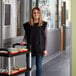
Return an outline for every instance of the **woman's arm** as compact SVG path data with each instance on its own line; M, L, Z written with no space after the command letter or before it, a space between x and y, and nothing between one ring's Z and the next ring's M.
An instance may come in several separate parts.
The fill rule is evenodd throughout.
M27 39L26 32L24 35L23 42L26 42L27 44Z
M23 41L19 43L21 44L19 45L23 45L27 43L27 39L25 38L27 38L25 34L24 33Z
M46 51L47 43L47 28L45 28L45 49Z
M46 56L47 56L47 27L46 27L44 32L45 34L45 50L43 51L43 55Z

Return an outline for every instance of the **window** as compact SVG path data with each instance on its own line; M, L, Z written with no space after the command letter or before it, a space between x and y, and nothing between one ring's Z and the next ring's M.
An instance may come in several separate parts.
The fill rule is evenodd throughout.
M55 12L56 4L56 0L36 0L32 0L32 5L33 7L37 5L37 3L39 4L38 5L42 12L43 20L48 22L48 28L55 28ZM37 2L35 1L39 1Z
M11 17L10 19L11 15L11 5L9 4L5 4L5 25L10 25L11 23Z

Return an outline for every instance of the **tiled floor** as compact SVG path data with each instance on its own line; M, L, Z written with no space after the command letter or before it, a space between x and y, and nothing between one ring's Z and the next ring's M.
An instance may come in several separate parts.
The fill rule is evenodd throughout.
M69 48L68 51L64 51L63 54L61 54L55 58L51 60L43 65L43 71L42 74L43 72L42 76L71 76L70 73L70 62L71 52ZM36 76L35 73L36 75L36 71L34 70L33 69L32 76ZM26 76L24 74L22 75L18 75L21 76Z
M43 76L70 76L70 57L69 52L64 52L64 53L58 56L54 59L43 65ZM32 76L36 76L35 73L35 71L33 71Z

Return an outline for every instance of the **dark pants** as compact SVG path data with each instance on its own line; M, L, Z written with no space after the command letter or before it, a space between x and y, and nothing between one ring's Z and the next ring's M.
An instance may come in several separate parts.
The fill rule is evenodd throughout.
M35 57L36 59L36 76L42 76L42 64L43 56L32 56L32 57L31 61L32 59L31 63L32 61L32 67L33 65ZM29 63L28 56L26 58L26 59L27 64L26 62L28 68ZM29 76L29 72L27 72L26 71L25 76Z

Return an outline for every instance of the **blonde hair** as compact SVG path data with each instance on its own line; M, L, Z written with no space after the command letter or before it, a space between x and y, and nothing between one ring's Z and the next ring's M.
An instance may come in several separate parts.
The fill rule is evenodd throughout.
M30 22L29 22L31 26L34 26L34 22L33 13L34 10L38 10L40 15L39 20L39 25L37 26L42 26L43 24L42 14L40 8L36 7L35 6L32 10L32 14L30 20Z

